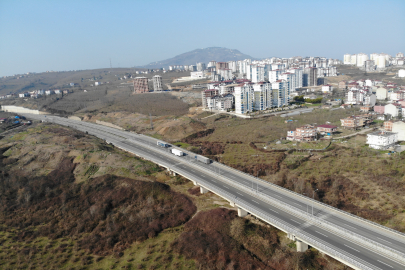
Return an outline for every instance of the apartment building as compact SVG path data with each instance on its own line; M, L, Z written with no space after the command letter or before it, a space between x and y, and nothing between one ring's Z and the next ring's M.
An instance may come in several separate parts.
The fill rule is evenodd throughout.
M145 92L149 92L148 78L146 77L136 77L133 81L134 90L134 94L145 93Z
M305 125L303 126L298 128L297 127L295 131L289 131L288 130L286 139L288 140L295 141L313 141L317 139L317 129L315 126L311 125Z
M265 110L271 108L272 108L273 104L272 99L272 91L271 84L269 83L260 82L253 85L254 95L254 109L257 110Z
M366 142L369 146L371 148L376 149L385 150L391 147L393 147L398 140L398 134L393 132L381 131L378 131L367 134L367 142Z
M159 75L154 75L152 79L153 83L153 87L155 92L158 91L163 91L162 77Z
M244 114L248 112L252 112L254 108L254 90L252 84L253 83L243 83L236 86L235 87L235 113L240 114Z
M203 108L207 108L207 99L218 95L219 91L218 89L208 89L201 92L202 96L202 106Z
M234 100L234 96L231 94L227 94L227 95L208 97L207 100L207 107L208 109L212 109L226 111L233 108Z
M303 85L304 87L313 86L317 86L317 78L318 80L317 72L317 68L313 67L308 67L310 68L305 68L303 72Z
M342 119L340 119L341 123L341 126L347 129L356 129L362 127L371 123L372 121L371 117L368 115L359 115L355 116L350 116L346 118Z

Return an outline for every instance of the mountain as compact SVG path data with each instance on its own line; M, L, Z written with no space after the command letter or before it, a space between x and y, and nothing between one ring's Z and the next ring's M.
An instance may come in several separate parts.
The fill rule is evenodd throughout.
M207 63L211 61L223 62L241 60L248 59L248 58L252 59L252 57L248 55L244 54L239 51L235 49L231 49L219 47L208 47L210 48L198 49L178 55L172 58L160 61L154 62L144 66L138 68L160 68L164 67L166 68L171 65L194 65L199 62Z

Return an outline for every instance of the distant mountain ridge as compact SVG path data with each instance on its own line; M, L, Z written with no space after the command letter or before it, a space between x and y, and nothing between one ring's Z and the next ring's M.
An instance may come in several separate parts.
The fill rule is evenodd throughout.
M242 53L238 50L219 47L209 47L202 49L198 49L178 55L172 58L160 61L154 62L144 66L140 66L139 68L166 68L172 65L194 65L199 62L207 63L211 61L224 62L230 61L234 61L248 59L252 59L252 57L248 55Z

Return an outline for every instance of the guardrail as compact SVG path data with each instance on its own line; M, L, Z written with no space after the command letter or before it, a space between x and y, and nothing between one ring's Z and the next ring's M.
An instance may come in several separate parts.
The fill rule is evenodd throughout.
M338 234L344 233L359 240L364 244L370 247L375 248L380 252L387 256L403 261L405 258L405 253L403 253L365 237L364 237L346 229L336 225L328 221L311 216L307 213L291 205L287 204L280 200L274 198L270 201L267 195L261 194L259 190L254 193L251 192L249 188L230 179L222 175L215 174L216 177L220 176L228 184L238 189L242 188L248 190L248 194L252 196L260 196L261 199L271 204L276 204L278 208L280 208L289 213L295 216L298 216L303 219L317 222ZM240 174L244 174L250 178L255 179L257 186L259 181L259 183L274 187L278 190L286 191L292 195L302 197L306 200L309 200L330 210L337 211L358 219L362 219L361 218L332 207L296 193L263 180L245 173L241 172L217 162L214 162L214 164L233 170ZM158 149L131 139L127 139L132 142L154 150ZM378 225L384 229L388 229L395 233L401 233L372 222L365 220L372 225ZM201 167L205 173L207 169L193 162L193 166ZM172 158L174 156L164 151L159 151L168 155ZM108 131L96 128L96 129L106 133L110 133ZM111 132L111 135L117 136L116 133ZM57 122L52 117L52 122ZM66 125L63 122L58 124ZM85 128L84 125L80 125ZM170 165L168 166L172 167L174 166ZM90 131L89 133L94 133ZM119 137L126 138L121 136Z
M315 222L317 223L319 227L325 227L331 230L352 242L356 240L362 243L363 245L376 250L388 257L405 262L405 253L401 252L386 245L377 242L371 239L360 235L354 232L332 223L328 221L309 214L306 212L290 204L285 203L277 198L271 198L271 201L268 196L261 193L259 189L254 193L251 192L249 188L222 175L216 175L214 172L214 177L221 177L228 184L238 189L243 189L247 193L252 196L259 196L261 200L273 205L275 204L279 208L295 216L297 216L304 220ZM154 148L148 145L145 145L137 141L131 139L130 141L138 145L154 150L161 150L158 148ZM164 151L160 151L167 156L173 158L173 155ZM198 168L206 169L197 163L193 163L193 166L197 166ZM205 174L208 171L204 170ZM213 174L212 172L209 173Z
M273 216L271 216L252 206L230 193L217 186L215 186L201 178L195 175L192 175L185 171L176 167L174 170L172 165L164 161L159 161L159 163L171 169L180 175L191 180L197 181L201 185L229 201L235 202L236 205L248 211L252 214L267 222L276 226L287 232L291 232L298 238L332 256L339 258L345 262L364 270L368 270L381 269L370 264L364 261L343 250L332 247L326 242L320 239L292 227L287 223ZM143 153L143 156L148 156L150 161L154 161L156 158L146 153ZM120 148L126 151L131 152L131 151L122 146L116 145Z

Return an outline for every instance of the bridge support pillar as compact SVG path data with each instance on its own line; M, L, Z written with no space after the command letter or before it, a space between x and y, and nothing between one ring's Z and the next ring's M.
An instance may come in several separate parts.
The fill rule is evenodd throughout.
M192 181L195 187L196 185L198 188L199 184L195 181Z
M173 171L172 170L172 175L174 176L178 175Z
M297 239L296 243L297 251L298 252L305 252L308 248L308 244L305 243L300 240Z
M238 215L239 217L243 217L247 216L248 213L244 209L238 208Z
M200 187L200 193L203 194L207 193L209 190L201 186Z
M235 207L235 203L231 201L229 201L229 204L233 207Z

